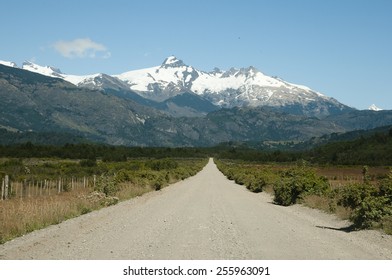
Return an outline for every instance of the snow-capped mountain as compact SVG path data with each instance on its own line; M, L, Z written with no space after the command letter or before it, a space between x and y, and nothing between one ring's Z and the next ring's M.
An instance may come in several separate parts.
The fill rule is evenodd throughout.
M292 113L321 117L346 110L350 108L333 99L304 86L287 82L281 79L268 76L253 67L237 69L233 67L227 71L216 69L211 72L202 71L186 64L174 56L170 56L159 66L126 72L118 75L97 74L82 76L64 74L57 68L46 66L40 66L31 62L25 62L22 68L26 70L49 76L63 79L77 86L95 89L122 91L133 91L145 98L160 102L186 92L198 95L219 107L231 108L237 106L249 106L253 107L266 106Z
M161 66L127 72L114 76L127 83L130 89L147 98L157 101L163 101L169 98L177 95L181 93L190 91L193 92L192 87L193 83L203 72L197 70L190 66L185 65L182 61L172 56L165 59Z
M41 66L26 60L23 64L22 69L41 74L46 76L63 79L77 86L84 87L92 89L101 89L112 88L117 89L127 87L124 83L116 78L108 75L100 73L89 75L79 76L81 75L70 75L62 73L60 69L54 67L48 66Z
M352 110L330 115L324 118L315 118L316 111L326 107L331 112L334 104L320 101L313 103L314 107L298 104L284 107L303 111L293 114L285 114L271 106L216 108L204 97L209 95L186 92L167 99L163 102L156 102L146 99L131 90L127 83L111 76L100 74L78 78L79 88L66 81L69 77L57 69L46 67L40 68L30 64L26 68L56 76L55 78L0 64L0 98L2 105L0 112L0 128L11 131L41 133L70 133L86 139L118 145L147 146L210 146L225 142L237 142L248 141L260 143L260 141L273 141L282 142L301 141L327 134L372 128L391 125L392 121L392 111L385 110L380 112ZM128 89L115 91L116 84L107 88L113 78ZM167 68L185 69L183 65L172 59ZM81 85L103 88L99 90L84 89ZM254 71L244 69L245 74L234 71L240 77ZM217 76L226 72L215 70ZM226 79L232 78L233 74L228 73ZM200 76L206 73L196 70ZM224 90L216 95L224 95ZM164 67L157 67L163 72Z
M384 110L378 107L374 104L370 105L372 106L369 106L368 110L375 111L381 111Z
M216 105L229 108L237 106L268 106L288 109L292 112L299 111L304 111L305 114L321 116L329 115L333 111L339 111L349 108L334 99L321 94L307 87L290 83L280 79L271 77L264 74L253 67L237 69L233 68L227 71L223 71L216 69L211 72L206 72L198 70L191 66L185 64L174 56L169 56L160 66L123 73L114 76L128 84L130 89L136 92L146 98L161 101L186 91L201 95Z
M25 61L22 66L22 69L41 74L46 76L58 78L64 78L64 76L59 69L53 67L47 66L41 66L29 61Z
M3 65L10 67L17 68L18 68L17 64L13 62L6 61L0 60L0 64Z

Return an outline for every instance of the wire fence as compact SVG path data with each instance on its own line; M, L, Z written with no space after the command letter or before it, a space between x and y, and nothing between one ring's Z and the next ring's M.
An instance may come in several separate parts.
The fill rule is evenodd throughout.
M1 192L0 201L19 198L20 199L34 197L44 196L57 195L63 192L68 192L77 190L82 189L91 188L95 188L96 180L96 176L78 178L74 177L60 177L57 179L52 179L36 180L32 179L20 181L12 181L8 175L5 175L1 180Z

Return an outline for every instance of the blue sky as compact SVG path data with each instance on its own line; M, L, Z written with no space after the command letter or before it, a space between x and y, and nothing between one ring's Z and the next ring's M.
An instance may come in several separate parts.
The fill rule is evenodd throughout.
M384 109L392 109L392 90L390 84L392 80L392 1L386 0L285 0L245 0L239 1L207 0L189 1L167 0L163 1L153 0L128 1L124 0L84 0L74 1L14 0L1 2L0 33L0 60L14 61L20 66L24 60L30 60L38 64L55 66L69 74L90 74L100 72L111 74L118 74L126 71L160 65L167 56L175 55L186 63L202 70L209 71L216 67L224 69L254 66L264 73L273 76L278 76L290 82L308 86L347 105L360 109L366 108L373 103Z

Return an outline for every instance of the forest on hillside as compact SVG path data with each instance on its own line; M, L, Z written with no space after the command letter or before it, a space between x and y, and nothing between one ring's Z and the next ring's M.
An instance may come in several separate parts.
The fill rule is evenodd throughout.
M68 143L61 145L52 145L34 144L29 141L17 144L0 145L0 157L21 158L31 158L50 157L76 159L87 159L107 161L125 161L130 158L190 158L211 157L258 162L294 162L300 160L305 160L311 163L317 164L336 165L355 165L388 166L392 166L392 128L388 131L382 132L378 132L368 135L362 135L353 140L333 141L316 146L308 150L271 150L252 148L245 143L227 143L212 147L139 147L115 146L93 143ZM58 134L53 137L57 138Z

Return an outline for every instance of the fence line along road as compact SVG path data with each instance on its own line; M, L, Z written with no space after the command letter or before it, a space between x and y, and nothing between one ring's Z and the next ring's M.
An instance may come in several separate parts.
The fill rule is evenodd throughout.
M57 195L63 192L67 192L76 190L81 189L91 188L95 188L96 180L96 176L78 178L76 177L60 177L57 179L43 179L39 180L31 178L30 180L14 181L10 180L10 175L5 175L1 180L1 200L14 199L20 198L19 199L43 196Z

